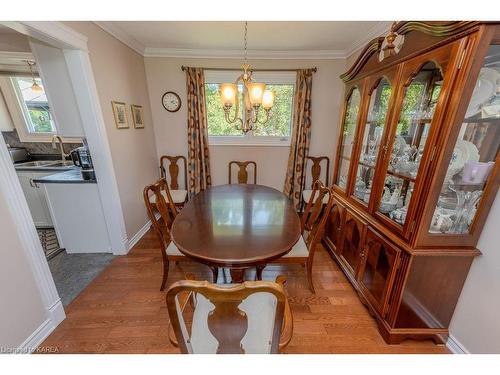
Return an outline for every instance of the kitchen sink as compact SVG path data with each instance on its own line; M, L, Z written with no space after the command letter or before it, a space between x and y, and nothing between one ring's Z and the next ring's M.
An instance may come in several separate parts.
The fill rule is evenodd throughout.
M64 161L59 160L39 160L35 161L31 161L22 163L17 163L14 165L16 170L39 170L48 171L46 170L61 171L71 169L74 165L72 161L68 160Z

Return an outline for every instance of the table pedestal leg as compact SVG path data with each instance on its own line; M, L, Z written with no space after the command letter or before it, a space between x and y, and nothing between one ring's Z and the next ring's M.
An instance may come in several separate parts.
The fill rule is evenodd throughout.
M263 270L265 267L265 265L258 265L260 266L256 266L256 279L258 280L262 280L262 274Z
M232 279L231 282L234 283L240 283L244 282L244 278L245 270L244 268L232 268L230 269L231 279Z

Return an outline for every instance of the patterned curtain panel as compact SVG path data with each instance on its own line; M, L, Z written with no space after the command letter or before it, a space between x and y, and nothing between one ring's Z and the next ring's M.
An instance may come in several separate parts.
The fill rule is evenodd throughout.
M210 164L209 160L208 133L204 84L204 73L202 68L188 68L186 70L187 98L188 119L187 123L188 129L188 157L189 189L190 195L198 193L211 185Z
M293 124L291 145L284 188L284 192L292 201L297 210L300 209L302 192L305 184L305 177L306 157L308 157L311 134L311 101L312 81L313 69L298 70L297 74L294 101Z

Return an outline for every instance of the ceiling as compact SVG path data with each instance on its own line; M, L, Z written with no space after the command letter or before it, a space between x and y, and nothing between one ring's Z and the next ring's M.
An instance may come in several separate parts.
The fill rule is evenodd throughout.
M317 22L306 21L296 22L281 21L273 22L256 21L248 23L248 43L249 57L313 57L336 58L345 57L375 37L385 33L390 28L390 22L380 21L339 21ZM242 57L244 22L228 22L148 21L112 21L95 23L140 53L147 56L210 57Z

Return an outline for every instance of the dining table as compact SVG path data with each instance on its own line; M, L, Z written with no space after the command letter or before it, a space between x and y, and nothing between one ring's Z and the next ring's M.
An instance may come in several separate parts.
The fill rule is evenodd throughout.
M245 270L255 268L257 279L261 279L263 270L267 263L283 256L290 251L301 235L299 216L289 199L281 192L271 187L254 184L234 184L216 186L205 189L190 199L176 217L171 227L171 238L181 253L197 262L203 263L210 267L217 281L218 268L229 268L232 282L237 283L244 281Z

